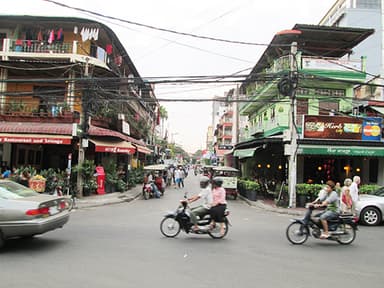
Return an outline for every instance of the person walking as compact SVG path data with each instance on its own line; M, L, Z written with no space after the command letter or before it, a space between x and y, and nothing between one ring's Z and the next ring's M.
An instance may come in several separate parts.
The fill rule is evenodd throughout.
M352 211L354 211L356 204L356 203L359 199L359 185L361 181L360 177L359 176L355 176L353 177L353 181L351 184L349 190L350 188L350 195L352 199L353 204L352 205Z

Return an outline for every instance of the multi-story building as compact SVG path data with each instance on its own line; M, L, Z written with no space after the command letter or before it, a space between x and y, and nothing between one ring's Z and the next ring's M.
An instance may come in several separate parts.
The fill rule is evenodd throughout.
M276 34L242 86L242 92L248 96L248 102L243 103L240 112L248 117L248 127L239 133L244 136L235 147L234 155L238 160L243 176L255 177L264 180L287 181L291 183L321 182L330 179L342 182L347 176L360 175L364 183L376 183L383 184L384 174L384 145L381 135L382 114L378 112L370 114L377 117L370 120L364 117L351 117L356 99L354 92L354 85L366 81L365 58L355 60L346 56L353 55L353 48L373 33L373 29L347 28L297 24L293 28ZM289 167L293 159L295 167ZM376 132L371 134L372 126Z
M152 152L147 146L157 123L156 113L158 106L152 87L141 78L127 52L113 31L105 25L96 21L78 18L22 16L0 16L0 157L4 166L22 166L29 165L39 168L66 168L69 157L75 165L79 152L79 147L85 149L85 159L92 159L101 164L110 159L125 166L138 164L138 160L146 161L144 156Z

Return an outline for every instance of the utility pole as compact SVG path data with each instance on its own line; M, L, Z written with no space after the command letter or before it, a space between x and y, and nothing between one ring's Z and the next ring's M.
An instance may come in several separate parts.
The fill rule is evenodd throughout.
M290 65L289 80L292 87L290 91L290 97L291 101L290 106L290 123L289 127L290 145L286 145L285 150L286 148L285 154L288 155L288 182L289 204L290 208L296 208L296 195L297 173L297 138L298 138L296 126L296 97L295 97L297 85L297 66L296 62L297 46L297 42L293 42L291 45L290 60Z
M89 64L89 58L86 58L86 62L85 66L84 77L87 78L85 83L86 87L82 96L82 111L81 115L80 120L82 131L79 141L78 166L78 167L82 167L85 159L85 151L88 146L88 129L89 113L88 109L89 103ZM83 197L83 178L79 170L77 174L77 185L78 197Z

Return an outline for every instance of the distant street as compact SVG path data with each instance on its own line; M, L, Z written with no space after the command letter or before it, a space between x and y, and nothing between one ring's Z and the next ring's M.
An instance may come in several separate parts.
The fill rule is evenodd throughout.
M241 200L229 201L231 226L227 237L223 240L214 240L207 236L188 235L182 232L176 239L169 239L162 236L158 228L164 212L175 209L184 192L196 193L198 189L198 178L191 173L185 181L186 186L183 190L168 188L163 198L146 200L138 199L132 202L75 211L71 216L70 222L62 229L31 239L10 241L0 253L0 275L2 287L72 287L81 288L174 287L285 287L371 287L382 287L384 279L382 271L384 254L382 247L384 236L384 227L361 227L354 243L349 246L342 246L334 242L311 239L303 246L293 246L286 240L285 229L291 216L268 212L249 206Z

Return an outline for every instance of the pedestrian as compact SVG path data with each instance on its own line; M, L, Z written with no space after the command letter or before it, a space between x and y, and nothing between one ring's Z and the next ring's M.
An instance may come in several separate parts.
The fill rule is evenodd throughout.
M361 181L360 177L356 175L356 176L353 177L353 181L350 186L350 195L352 199L353 203L352 208L352 210L353 212L356 205L356 203L359 199L359 185Z

